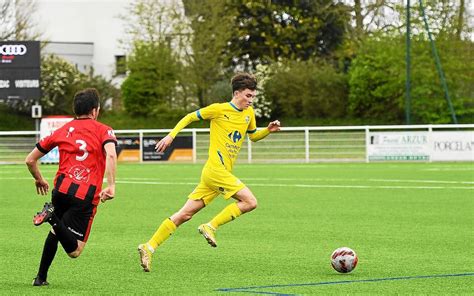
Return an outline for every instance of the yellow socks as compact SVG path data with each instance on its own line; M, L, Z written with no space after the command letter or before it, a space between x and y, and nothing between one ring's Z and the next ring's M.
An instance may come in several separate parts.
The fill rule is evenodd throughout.
M161 224L157 230L151 238L146 244L147 248L153 253L159 245L160 245L174 233L177 227L168 217ZM242 214L241 210L238 208L237 203L232 203L225 208L216 216L208 224L215 229L222 225L231 221L238 217Z
M242 214L241 210L238 208L237 203L232 203L221 211L220 213L211 220L209 224L215 229L216 229L220 226L233 220L238 217Z
M156 248L160 245L173 234L177 227L169 218L168 218L164 220L155 233L152 237L147 243L147 247L149 248L151 252L154 252Z

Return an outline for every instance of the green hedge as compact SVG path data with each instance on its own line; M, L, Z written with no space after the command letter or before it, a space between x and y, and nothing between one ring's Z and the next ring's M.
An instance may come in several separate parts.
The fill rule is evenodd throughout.
M120 112L110 112L105 114L100 115L99 120L117 130L126 129L150 129L173 128L184 114L171 114L155 117L143 117L133 116ZM335 126L391 124L394 123L375 119L356 119L350 118L334 119L312 118L314 119L296 118L290 118L280 117L274 119L279 119L284 127L307 126ZM5 106L0 105L0 131L31 131L35 129L35 120L28 116L15 113ZM201 121L190 124L190 128L205 128L209 127L209 121ZM265 127L270 120L264 119L258 121L258 127Z
M26 114L20 114L8 107L4 105L0 104L0 131L31 131L35 129L35 120L30 116Z

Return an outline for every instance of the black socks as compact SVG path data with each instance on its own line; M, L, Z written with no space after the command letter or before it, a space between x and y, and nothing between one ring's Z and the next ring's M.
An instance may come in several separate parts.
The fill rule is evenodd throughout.
M56 236L50 232L49 232L45 242L41 259L38 275L39 278L44 281L47 279L47 274L50 266L55 256L58 246L58 240Z
M67 254L75 251L78 247L78 243L76 238L73 233L69 231L62 221L61 221L53 214L50 220L48 221L51 225L55 233L49 232L44 244L43 251L37 276L41 281L46 281L47 277L48 271L53 261L58 248L58 241L60 242Z

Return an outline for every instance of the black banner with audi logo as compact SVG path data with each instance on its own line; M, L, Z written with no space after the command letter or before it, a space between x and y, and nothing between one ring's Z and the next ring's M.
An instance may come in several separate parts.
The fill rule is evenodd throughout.
M22 99L35 100L39 100L41 95L40 86L40 41L2 41L0 44L0 100Z

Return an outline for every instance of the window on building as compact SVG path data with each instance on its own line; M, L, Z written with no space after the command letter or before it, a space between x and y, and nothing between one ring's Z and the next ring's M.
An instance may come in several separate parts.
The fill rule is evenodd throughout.
M125 75L126 73L126 56L124 55L116 55L115 58L115 63L116 75Z

